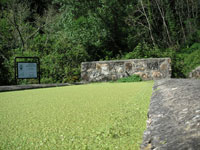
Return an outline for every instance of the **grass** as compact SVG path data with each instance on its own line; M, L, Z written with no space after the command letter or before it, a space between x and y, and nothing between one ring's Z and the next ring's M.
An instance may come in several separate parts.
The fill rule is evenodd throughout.
M142 140L143 132L146 127L147 112L152 91L153 81L149 81L147 82L125 83L101 83L53 88L8 92L0 93L0 150L66 150L132 150L138 150Z

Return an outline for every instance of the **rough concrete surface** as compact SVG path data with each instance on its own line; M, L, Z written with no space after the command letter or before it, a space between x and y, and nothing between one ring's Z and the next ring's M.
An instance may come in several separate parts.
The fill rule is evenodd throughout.
M155 81L154 90L151 100L148 115L147 125L147 129L144 133L143 142L141 146L141 150L200 150L200 80L180 79L166 79L162 80Z

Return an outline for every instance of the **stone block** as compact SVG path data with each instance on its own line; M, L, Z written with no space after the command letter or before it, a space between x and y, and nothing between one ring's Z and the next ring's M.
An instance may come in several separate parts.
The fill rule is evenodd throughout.
M167 70L167 66L168 67L166 63L162 63L160 66L160 69L163 70Z
M152 76L154 79L158 79L162 77L162 73L158 72L159 71L154 71L152 74Z
M131 71L132 69L132 63L131 62L127 62L126 64L125 62L125 70L127 71Z
M112 75L111 78L111 80L115 81L116 79L117 81L117 76L116 75Z
M196 68L191 72L189 74L189 78L200 79L200 66Z
M148 80L148 76L149 77L147 73L141 72L137 72L133 74L138 75L144 80Z
M150 70L158 70L159 68L159 63L156 61L151 61L147 63L147 68Z

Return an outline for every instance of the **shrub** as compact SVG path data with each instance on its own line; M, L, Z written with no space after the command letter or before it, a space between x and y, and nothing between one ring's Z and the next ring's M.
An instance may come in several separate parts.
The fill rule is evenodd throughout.
M135 59L150 58L155 58L160 57L164 54L162 54L162 50L155 46L156 47L153 47L148 44L144 42L140 43L133 49L133 51L128 53L124 55L122 59Z
M184 64L183 71L186 77L187 76L189 75L189 71L190 72L198 66L200 66L200 48L197 49L190 54L185 56L184 59Z
M116 80L118 81L116 82L138 82L142 81L142 78L138 75L134 75L126 77Z

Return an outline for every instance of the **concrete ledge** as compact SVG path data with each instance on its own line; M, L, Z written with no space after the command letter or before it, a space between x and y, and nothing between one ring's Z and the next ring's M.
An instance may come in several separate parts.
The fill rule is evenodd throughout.
M154 90L151 100L148 115L147 125L147 129L144 133L143 142L141 146L141 150L196 150L200 148L200 80L178 79L167 79L155 81Z
M67 83L63 83L61 84L38 84L22 85L18 85L4 86L0 86L0 92L12 91L23 90L32 89L43 88L58 87L63 86L78 85L85 84L83 83L72 83L74 84Z

